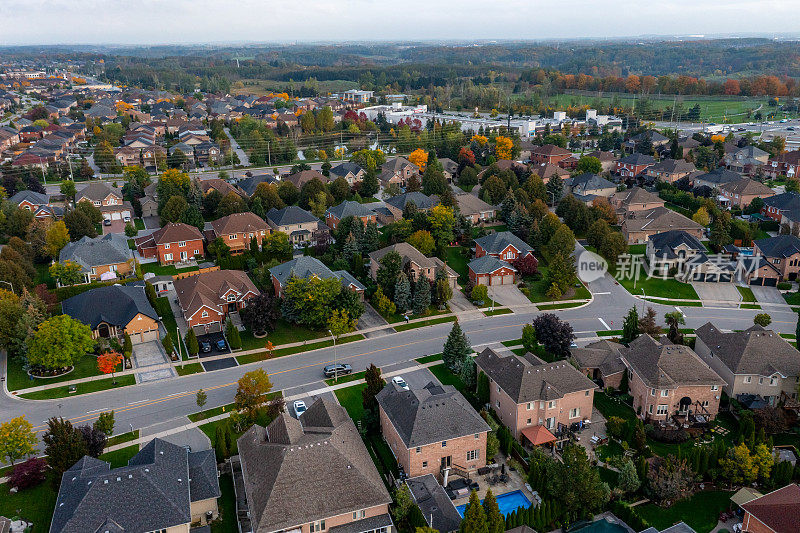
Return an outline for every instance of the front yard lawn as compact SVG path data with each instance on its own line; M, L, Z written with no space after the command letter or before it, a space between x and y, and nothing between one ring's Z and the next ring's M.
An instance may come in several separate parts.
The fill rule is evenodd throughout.
M335 394L339 402L346 410L356 424L363 419L364 411L362 401L362 392L366 387L366 383L362 383L334 391Z
M678 300L699 300L699 297L691 284L679 282L673 278L666 279L641 277L636 283L634 288L634 279L626 279L618 280L621 285L632 294L640 296L643 288L646 296L651 296L668 298Z
M438 354L433 354L422 357L415 359L415 361L421 364L425 364L430 362L437 361L442 359L442 354L440 353L436 353Z
M757 301L755 297L751 288L749 287L743 287L737 286L737 288L742 297L742 302L755 302Z
M144 222L141 218L138 218L134 219L135 228L138 230L145 230L146 228Z
M665 509L652 503L637 506L635 509L641 517L658 530L662 530L682 521L699 533L709 533L716 525L721 511L728 509L731 505L730 498L733 492L723 491L703 491L695 494L691 497L680 501Z
M548 267L544 264L544 260L540 259L538 270L539 274L535 276L527 276L524 278L525 286L522 291L532 303L546 302L552 299L545 295L550 287L547 281L547 277ZM562 296L561 300L586 299L591 298L591 294L579 280L575 278L572 289Z
M456 247L448 247L446 253L446 262L455 272L459 274L458 283L464 286L468 281L468 270L467 265L469 261L468 257L470 252L468 248L458 246Z
M365 378L365 371L360 371L347 375L343 375L338 377L338 381L333 378L329 378L324 380L327 385L332 386L338 384L361 380Z
M783 293L783 297L789 305L800 305L800 290L795 292L791 292Z
M276 325L276 329L263 338L255 338L252 332L248 329L239 333L242 341L242 349L245 350L264 348L268 341L272 342L274 346L291 343L316 339L327 335L327 331L321 331L313 330L303 326L292 324L284 320L279 320Z
M239 530L236 515L236 506L235 493L232 476L229 472L219 476L219 483L221 492L221 496L218 501L219 505L219 518L211 523L210 526L212 533L225 533Z
M99 458L100 460L110 462L111 464L111 468L117 468L127 466L128 462L139 450L139 445L132 445L120 449L102 454Z
M49 472L48 477L43 483L36 487L11 494L8 483L0 485L0 515L9 518L19 517L24 520L33 522L32 533L48 533L57 497L57 491L53 490L51 483L54 473Z
M12 359L8 360L8 390L13 391L33 387L47 385L87 377L100 375L101 373L97 367L97 358L92 354L87 354L79 360L72 372L62 376L51 378L30 378L17 359Z
M302 352L314 350L333 346L333 340L328 340L303 344L295 346L273 350L271 356L265 351L249 354L237 356L236 358L240 365L251 363L264 360L268 358L275 358ZM360 334L355 334L347 337L340 338L336 344L344 344L366 338Z
M54 388L18 395L23 398L34 400L41 400L62 398L75 396L109 389L135 385L136 381L133 375L116 376L116 384L114 384L114 378L109 378L76 384L76 392L70 394L68 386Z
M420 322L405 324L401 324L394 327L395 331L402 331L438 324L443 323L452 322L456 320L456 316L448 316L444 317L440 317L422 321Z
M184 272L197 271L200 267L195 266L178 269L173 265L161 265L157 262L152 262L150 263L145 263L141 265L143 273L152 273L156 275L173 275Z
M205 371L201 363L192 363L181 366L175 366L176 370L179 376L183 376L203 372Z
M177 327L177 323L167 296L165 296L156 298L155 310L160 315L163 325L172 338L173 345L177 348L180 346L180 341ZM182 354L185 355L185 350L181 349Z
M452 385L460 392L466 396L471 396L472 392L468 391L466 386L459 376L453 375L443 362L442 364L432 366L428 368L442 385Z

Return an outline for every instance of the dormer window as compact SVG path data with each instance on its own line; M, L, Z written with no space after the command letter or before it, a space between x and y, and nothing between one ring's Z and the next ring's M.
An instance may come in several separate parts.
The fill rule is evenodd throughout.
M229 302L233 302L236 301L236 295L234 294L229 294L227 297L227 301Z

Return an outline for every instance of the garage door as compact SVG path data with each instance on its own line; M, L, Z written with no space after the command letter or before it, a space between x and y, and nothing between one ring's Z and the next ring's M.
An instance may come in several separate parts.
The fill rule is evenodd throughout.
M750 280L750 285L763 285L764 278L759 278L761 277L757 278L754 278Z
M765 278L764 281L763 285L766 286L775 287L777 284L777 278Z
M117 212L111 214L111 219L114 220L121 220L121 214Z
M513 284L514 282L514 275L512 274L513 275L508 275L502 276L501 283L501 284L506 285Z
M220 322L217 322L206 325L199 325L193 326L193 331L194 329L196 335L202 335L208 333L218 333L222 331L222 325Z
M134 335L131 338L132 343L136 344L137 343L153 341L157 341L159 339L158 330L151 330L153 331L144 332Z

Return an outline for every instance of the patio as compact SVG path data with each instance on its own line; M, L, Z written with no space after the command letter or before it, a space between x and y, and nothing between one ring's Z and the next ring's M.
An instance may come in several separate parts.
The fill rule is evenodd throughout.
M479 470L484 474L473 474L470 479L477 487L476 491L479 499L483 500L488 490L491 489L494 495L498 496L520 490L535 506L540 500L539 496L531 491L526 482L524 473L511 468L507 463L506 458L498 453L496 463ZM468 503L470 491L467 491L466 495L453 499L453 503L456 507ZM450 484L461 482L463 478L451 476ZM500 478L503 471L505 472L505 481L494 480Z

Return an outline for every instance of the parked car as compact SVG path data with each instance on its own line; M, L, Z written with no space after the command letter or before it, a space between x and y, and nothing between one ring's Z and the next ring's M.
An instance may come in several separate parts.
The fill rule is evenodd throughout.
M404 390L409 390L409 387L405 381L401 376L396 376L392 378L392 382Z
M200 344L200 349L202 353L210 353L212 350L212 346L210 342L206 341L201 341Z
M302 400L298 400L294 401L293 406L295 412L298 417L304 412L305 412L307 408L305 402Z
M225 340L221 339L216 342L216 346L217 350L221 351L225 351L227 348L227 344Z
M112 221L109 219L104 219L103 221L103 225L106 226L110 226L112 225Z
M352 373L352 369L351 365L347 364L340 363L338 364L333 364L325 366L323 370L325 377L329 378L338 375L346 375Z

